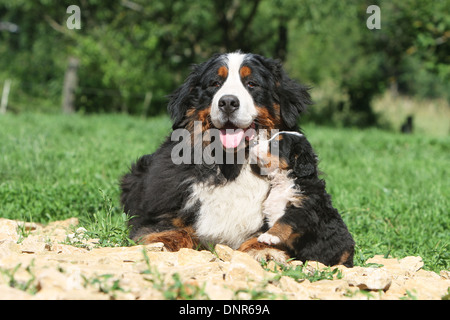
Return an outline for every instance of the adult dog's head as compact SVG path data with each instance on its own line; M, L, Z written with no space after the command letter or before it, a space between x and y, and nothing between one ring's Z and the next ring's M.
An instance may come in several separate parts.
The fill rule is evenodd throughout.
M193 131L195 121L201 121L203 131L214 128L220 130L219 136L224 147L228 149L237 147L244 139L249 129L260 129L299 130L297 122L300 115L311 102L307 87L299 84L289 78L283 70L279 62L259 55L237 52L228 54L216 55L209 60L195 67L183 85L172 94L168 109L173 121L173 129L183 128Z

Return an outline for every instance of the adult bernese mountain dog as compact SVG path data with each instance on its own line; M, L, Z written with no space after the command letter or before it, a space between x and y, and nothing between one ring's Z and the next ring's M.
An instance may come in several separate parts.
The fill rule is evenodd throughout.
M318 261L328 265L342 264L352 267L354 242L339 214L332 206L330 197L325 190L325 182L318 177L317 158L306 138L293 146L293 152L288 154L288 164L294 171L292 178L302 191L298 200L287 204L283 216L276 224L282 242L272 243L260 235L269 232L269 222L262 210L271 188L270 178L261 172L261 166L250 160L249 152L253 140L263 131L270 132L274 130L300 132L297 122L300 115L311 102L307 87L294 81L287 76L279 62L259 55L235 52L216 55L202 64L195 66L183 85L171 95L168 110L173 121L173 132L153 154L143 156L132 166L130 172L121 178L121 202L125 211L130 217L130 238L139 243L163 242L167 250L176 251L182 248L210 247L219 243L248 253L257 259L284 261L289 258ZM208 148L210 157L204 157Z

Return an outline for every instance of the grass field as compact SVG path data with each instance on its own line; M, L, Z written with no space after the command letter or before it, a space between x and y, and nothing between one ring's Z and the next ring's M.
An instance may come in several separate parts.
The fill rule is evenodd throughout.
M56 115L22 114L18 115L8 114L0 117L0 217L44 223L78 216L83 226L93 235L102 238L102 245L127 245L125 219L119 207L118 179L140 155L153 152L169 132L170 122L167 117L145 119L119 115L70 116ZM400 258L410 255L419 255L424 258L426 269L438 271L449 268L450 260L448 249L450 238L449 227L450 223L449 206L450 191L449 168L450 140L449 136L403 135L376 129L361 130L332 128L303 125L304 129L320 158L320 169L325 172L328 189L357 243L355 261L359 266L376 253Z

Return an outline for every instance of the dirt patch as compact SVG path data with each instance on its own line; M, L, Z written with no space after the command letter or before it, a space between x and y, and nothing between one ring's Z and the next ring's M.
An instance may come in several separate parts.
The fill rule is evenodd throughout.
M285 267L276 266L273 262L263 266L245 253L239 252L218 244L213 252L183 249L178 252L167 252L161 243L143 246L104 248L96 248L96 240L82 238L83 228L73 231L79 220L73 219L54 222L45 226L0 218L0 299L214 299L425 299L438 300L449 296L450 272L443 269L440 274L422 269L423 263L421 257L407 257L399 260L377 256L368 260L366 267L347 268L342 266L329 268L316 262L309 262L306 266L298 261L292 261Z

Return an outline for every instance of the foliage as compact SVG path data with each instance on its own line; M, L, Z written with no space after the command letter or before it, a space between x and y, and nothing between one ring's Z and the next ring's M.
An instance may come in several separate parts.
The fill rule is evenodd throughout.
M132 240L128 238L129 233L128 222L130 219L124 212L117 207L113 205L112 199L107 196L102 190L100 190L103 201L103 208L86 217L81 223L81 225L85 225L89 228L85 234L87 238L93 238L98 239L99 246L104 247L129 246L136 244Z
M448 1L427 2L411 0L403 1L349 1L337 3L333 1L312 1L304 0L306 10L300 12L299 19L293 20L292 27L296 31L289 43L288 67L294 76L314 84L313 96L318 104L311 109L310 119L322 123L353 125L372 125L377 123L377 118L371 107L372 99L388 88L396 93L449 98L450 87L448 74L449 62L448 54L441 54L449 51L448 30L450 26L448 15ZM381 12L381 29L369 30L366 26L367 17L366 8L372 4L379 5ZM436 14L431 17L432 11Z
M81 63L76 103L78 110L86 112L123 112L142 115L157 115L166 109L166 96L180 84L189 71L189 65L205 60L214 53L240 49L282 59L294 77L313 85L316 103L309 118L318 122L340 123L346 125L374 125L377 120L371 106L372 99L387 88L409 94L450 98L449 28L450 24L448 0L428 2L417 0L391 1L361 1L263 0L179 1L175 0L135 1L112 0L105 4L101 1L3 0L0 4L0 21L16 24L20 28L16 32L0 26L0 82L8 78L13 80L9 109L14 111L33 110L56 111L60 105L63 79L69 56L78 57ZM370 30L366 28L367 6L377 4L381 9L381 30ZM76 4L81 9L81 29L68 30L66 7Z
M273 280L279 280L282 276L286 276L290 277L299 282L306 280L313 282L324 280L342 279L342 272L337 268L332 269L329 267L325 269L321 270L314 268L313 264L311 269L308 265L310 261L306 261L305 264L301 265L292 266L280 264L274 264L271 269L264 260L261 265L268 271L274 272L277 276Z
M99 292L104 293L109 295L111 299L117 299L117 292L126 292L120 285L120 279L114 279L114 275L110 274L103 274L98 276L94 276L90 278L80 274L84 281L83 285L85 288L91 286L97 289Z
M9 287L21 290L28 293L32 295L36 294L38 290L38 286L35 275L32 270L34 266L34 258L29 265L25 269L29 276L29 279L25 280L20 278L16 278L16 273L20 268L22 264L18 263L13 269L8 269L0 267L0 274L4 279Z

